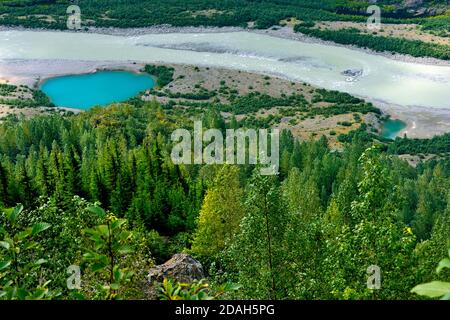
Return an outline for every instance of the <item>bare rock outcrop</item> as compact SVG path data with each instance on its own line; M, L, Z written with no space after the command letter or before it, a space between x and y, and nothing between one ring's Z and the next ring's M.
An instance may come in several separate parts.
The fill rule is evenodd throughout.
M205 276L203 267L199 261L195 260L192 256L182 253L174 255L172 258L163 264L156 266L150 270L147 276L148 283L150 288L147 294L149 299L157 299L157 290L156 288L158 284L163 282L164 278L167 278L175 280L179 282L187 283L191 283L197 280L203 279Z

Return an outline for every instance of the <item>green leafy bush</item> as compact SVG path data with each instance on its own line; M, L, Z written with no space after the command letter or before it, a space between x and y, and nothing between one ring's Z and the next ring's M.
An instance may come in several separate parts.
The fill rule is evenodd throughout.
M0 299L17 299L21 300L40 299L50 299L56 295L47 288L50 281L37 283L33 281L30 281L31 275L38 273L42 265L48 261L40 257L41 253L39 244L36 240L37 235L51 227L50 224L41 222L33 224L32 226L25 229L17 229L17 221L23 210L23 205L18 205L13 209L5 210L2 217L0 227L0 268Z
M149 74L153 75L157 77L157 83L159 87L163 87L167 85L171 82L173 81L174 70L175 69L164 66L147 65L144 67L144 71Z
M424 296L431 298L440 298L443 300L450 300L450 282L438 281L434 281L418 285L411 290L411 292ZM449 258L445 258L441 260L437 268L436 267L436 272L439 273L445 269L450 269L450 246L449 244L448 251Z
M218 287L216 290L211 290L208 284L205 279L199 281L195 281L190 284L182 283L165 278L158 288L160 300L212 300L217 299L226 294L240 289L240 286L231 283L227 283Z
M105 299L111 300L120 298L119 292L123 284L131 281L134 272L120 266L120 260L126 255L134 252L134 248L131 245L132 232L126 230L125 226L127 222L125 219L119 219L111 214L107 214L104 210L99 207L92 207L88 209L101 218L105 223L83 231L91 243L91 247L87 248L86 252L83 256L84 261L88 262L92 272L99 274L107 282L99 288Z

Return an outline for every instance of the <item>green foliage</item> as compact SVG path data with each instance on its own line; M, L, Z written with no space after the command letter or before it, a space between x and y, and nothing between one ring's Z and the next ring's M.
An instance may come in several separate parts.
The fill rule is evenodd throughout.
M46 95L40 90L35 89L31 89L23 85L19 86L12 85L6 84L0 84L0 103L15 108L26 108L49 107L54 107L54 105ZM31 97L26 97L27 95L31 95Z
M406 137L402 138L397 138L389 147L389 151L395 154L433 154L446 153L450 152L450 133L449 133L438 136L428 139L411 139Z
M51 281L36 283L30 281L32 274L39 273L41 266L48 261L39 257L41 254L39 244L36 240L38 234L50 228L50 224L41 222L33 224L32 226L22 230L17 229L17 221L24 209L22 205L17 205L14 209L6 210L3 214L0 226L0 267L0 299L37 300L46 299L50 299L56 295L49 290L47 286ZM27 254L31 252L31 256Z
M248 22L254 21L257 28L267 28L278 24L280 20L294 17L307 22L329 20L363 21L367 19L366 10L370 3L369 1L337 0L319 0L315 1L303 0L267 0L263 1L241 0L219 1L208 0L190 1L172 0L168 1L158 0L145 0L128 2L124 3L110 0L85 0L82 4L83 26L112 27L143 27L155 25L170 24L176 26L247 26ZM66 11L69 1L52 1L50 6L47 1L21 0L3 0L0 9L2 16L1 23L5 25L19 25L27 27L59 29L66 28ZM403 9L397 9L394 4L399 4L400 0L390 1L379 0L378 4L382 7L385 21L389 23L415 22L422 24L425 30L445 31L448 24L448 16L413 18L414 14ZM50 15L55 21L50 21L43 15ZM20 18L27 15L27 19Z
M208 100L213 97L216 96L216 92L213 91L209 91L203 88L199 88L201 89L196 92L183 93L177 92L175 93L168 90L160 91L151 91L152 94L159 97L168 97L174 99L178 99L201 100ZM161 85L158 81L158 85L160 85L161 87Z
M211 290L205 278L199 281L195 281L190 284L182 283L165 278L158 288L160 300L212 300L217 299L224 295L229 293L240 289L240 286L231 283L227 283L218 287L217 289Z
M223 111L227 111L232 112L235 114L243 114L257 111L263 109L269 109L273 107L302 106L305 106L307 103L305 99L302 95L297 95L295 94L288 97L282 97L278 98L272 97L266 94L262 94L258 92L252 92L244 96L240 96L233 100L228 108L222 108Z
M104 207L112 212L120 212L128 218L139 219L146 226L170 236L194 228L196 215L201 205L203 188L201 181L194 181L190 171L174 166L170 158L170 135L176 124L156 106L150 103L139 109L128 105L117 105L109 109L96 109L73 118L65 118L57 115L34 118L15 125L10 123L0 127L0 153L5 156L0 160L0 190L5 189L4 193L0 194L0 201L7 206L19 201L29 206L36 205L38 196L53 197L60 203L70 202L74 195L80 196L91 202L100 201Z
M96 231L104 231L104 227L100 227L107 219L103 216L98 216L87 209L93 206L79 197L75 197L64 205L67 209L63 210L51 200L43 204L37 209L28 211L17 218L14 229L21 234L22 226L33 225L25 230L38 235L32 237L33 242L30 249L23 250L24 243L20 244L20 267L17 276L23 288L20 298L27 299L42 298L87 299L104 299L109 298L120 299L142 299L145 295L141 286L144 281L147 269L152 266L151 255L148 250L148 240L146 232L136 226L133 231L133 236L128 240L122 239L127 233L123 225L117 230L112 223L110 227L116 230L111 242L105 242L112 245L115 265L113 267L113 283L110 282L109 264L106 268L98 269L104 261L111 262L108 250L104 250L105 243L98 242ZM80 265L82 270L81 287L77 290L70 290L67 286L68 277L67 268L71 265ZM12 265L5 260L1 267L8 266L7 270L6 279L12 279ZM42 219L51 223L51 227L42 232L49 225L36 222ZM133 252L125 253L132 246ZM4 260L0 250L0 262ZM52 279L46 283L41 279ZM4 296L8 299L20 297ZM35 265L36 259L40 264ZM9 229L9 222L5 224ZM29 294L25 295L25 288ZM133 278L128 277L133 273ZM15 216L12 210L11 215Z
M109 300L114 299L120 299L119 292L123 284L131 281L133 273L126 268L121 268L120 261L125 255L133 253L134 249L131 245L132 232L125 230L126 219L119 219L111 214L107 214L102 208L96 206L88 208L92 213L100 217L105 223L83 231L91 242L91 245L83 256L83 260L87 261L93 273L98 273L106 280L106 284L100 288L104 298Z
M326 101L324 102L334 103L351 104L355 104L364 103L364 100L354 97L347 93L336 91L331 91L323 89L318 89L314 92L317 94L313 97L313 102Z
M388 194L391 189L391 183L387 174L387 168L382 162L383 159L379 156L379 146L372 146L361 155L360 160L363 164L363 176L361 180L358 184L359 197L352 205L352 213L358 216L359 219L363 218L370 219L378 219L377 211L388 196Z
M0 84L0 96L7 96L12 93L17 89L17 86L13 85L5 84Z
M244 209L242 203L243 192L240 186L239 177L239 172L238 167L224 166L218 172L213 185L207 192L199 215L197 229L194 235L194 240L192 244L192 254L210 258L222 253L226 248L228 244L239 230L239 224L244 214Z
M241 223L241 231L235 238L228 252L231 257L229 262L238 273L239 284L243 287L242 293L245 297L253 299L275 299L280 297L284 283L279 271L283 269L284 262L283 253L281 249L283 232L286 226L285 211L281 202L279 191L274 177L268 176L260 176L257 168L250 181L245 203L246 207L245 214Z
M406 39L380 36L376 36L368 34L361 34L351 29L335 30L326 30L314 29L298 25L294 27L296 32L300 32L304 34L325 40L348 45L355 45L381 52L388 51L411 55L415 57L432 57L445 60L450 60L450 47L446 45L428 43L417 40L410 40Z
M163 282L158 289L160 293L160 300L213 300L207 293L208 286L204 280L190 284L186 284L178 282L174 282L173 280L165 278Z
M61 292L60 297L70 299L82 296L87 299L144 299L145 273L155 260L160 265L174 253L184 251L192 252L204 263L212 289L202 287L204 283L192 288L173 284L165 289L168 297L175 297L175 291L189 298L214 297L218 291L215 284L232 282L242 286L242 290L229 292L219 297L257 299L416 299L409 291L416 284L433 280L445 282L448 270L442 270L434 280L436 266L447 248L450 213L449 208L450 164L448 159L425 162L414 169L387 151L385 146L372 147L372 141L377 137L367 132L365 125L347 136L341 151L331 150L325 138L314 141L298 141L288 129L280 134L280 176L260 176L256 166L222 166L174 165L169 157L172 143L168 138L175 128L192 129L191 114L173 113L155 104L134 101L91 110L71 117L54 115L29 119L9 119L0 124L0 203L7 208L20 201L28 206L27 214L17 215L13 230L4 214L1 225L11 238L25 230L37 232L47 226L37 224L45 220L51 227L25 239L40 244L30 250L20 250L20 266L43 259L48 261L22 279L20 286L31 292L44 283L39 279L52 279L43 298L54 297L53 292ZM285 112L314 109L302 96L267 99L260 94L242 99L236 96L234 102L255 101L251 109L268 108L273 101L286 103ZM222 119L220 105L209 105L200 118L205 126L223 129L244 125L235 119L228 124ZM327 99L330 106L361 107L370 105L345 95L337 96L321 90L316 99ZM76 291L66 289L67 267L76 264L82 268L82 288ZM383 280L381 290L367 289L367 267L374 264L380 266ZM2 241L0 273L11 276L12 264ZM95 207L100 202L105 211ZM117 213L114 218L105 212Z
M168 68L170 67L162 66L147 65L144 67L144 71L148 73L157 77L157 83L159 87L163 87L167 85L171 82L173 81L174 68Z
M32 95L34 102L36 106L50 107L54 107L54 106L53 102L52 104L49 98L45 93L40 90L33 90Z
M333 12L338 8L334 0L324 0L311 2L307 0L291 1L257 1L245 0L215 1L209 0L189 1L172 0L168 1L158 0L148 0L123 3L109 0L87 0L82 4L83 26L91 26L91 21L95 21L95 27L143 27L155 25L170 24L174 26L246 26L248 21L256 21L256 28L267 28L277 24L282 19L290 17L296 17L309 20L338 20L341 16ZM5 25L21 25L27 27L42 27L54 29L65 29L67 1L56 2L49 6L42 3L31 1L2 1L0 13L6 15L1 18L1 23ZM56 21L50 22L38 16L32 16L42 14L51 15ZM363 17L349 16L345 19L363 20ZM20 19L21 16L28 16L28 19ZM210 14L204 11L213 10ZM100 17L109 17L106 20Z
M367 143L375 141L386 142L390 142L389 140L372 133L368 132L367 126L364 122L359 128L351 131L347 134L342 134L338 136L338 141L344 143L350 143L356 141L358 141L362 143Z
M432 298L437 298L441 297L441 299L446 300L450 300L450 282L436 281L431 282L418 285L410 291L419 295L426 296ZM450 269L450 259L446 258L439 262L436 272L439 273L444 269ZM450 258L450 256L450 244L448 248L448 254Z
M426 296L432 298L437 298L442 297L442 300L450 300L450 283L448 282L436 281L431 281L433 282L422 284L417 286L412 289L412 292L416 293L419 295Z
M450 14L448 11L447 14L426 19L419 22L423 30L430 32L439 36L445 37L449 37L450 33L449 29L450 21Z
M396 196L392 192L392 182L386 172L385 159L381 158L379 148L371 147L363 152L359 160L362 166L362 174L358 185L358 192L356 193L346 186L342 189L343 195L335 198L327 214L327 220L331 222L326 231L330 236L325 243L324 275L331 278L328 289L333 298L346 299L401 299L409 296L408 292L401 288L404 284L413 282L412 276L414 268L413 252L415 240L412 230L404 225L396 218L395 211ZM382 288L378 290L368 289L364 280L367 279L366 269L372 265L380 266L382 274ZM354 199L350 206L346 205L346 196ZM403 283L399 283L394 280L398 277L402 277ZM338 215L344 216L337 220ZM344 210L350 210L349 214Z

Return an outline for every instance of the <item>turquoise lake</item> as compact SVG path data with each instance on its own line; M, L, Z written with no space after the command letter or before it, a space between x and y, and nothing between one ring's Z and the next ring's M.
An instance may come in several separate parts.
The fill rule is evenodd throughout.
M150 75L133 73L124 71L102 71L90 74L74 75L52 78L44 82L40 88L51 100L56 106L86 110L95 106L103 106L111 103L124 101L135 96L142 91L154 87L155 82Z
M393 140L395 139L399 132L406 128L407 124L402 121L398 120L392 120L390 119L385 122L384 123L381 129L382 129L381 135L385 138Z

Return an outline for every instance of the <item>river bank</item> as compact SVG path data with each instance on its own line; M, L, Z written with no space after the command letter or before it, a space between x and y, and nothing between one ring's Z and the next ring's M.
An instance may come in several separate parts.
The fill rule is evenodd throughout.
M406 135L409 138L431 138L436 135L441 135L450 132L450 110L446 109L411 106L407 108L397 105L391 104L378 100L368 100L371 102L385 114L389 115L391 120L399 120L406 123L406 127L402 130L398 132L396 136L402 137Z
M69 75L78 75L92 73L99 71L127 71L137 73L143 68L144 64L131 61L125 61L121 62L113 61L95 61L73 60L68 60L62 59L58 60L24 59L1 60L1 67L0 82L18 85L26 85L30 87L39 87L42 83L51 78Z

